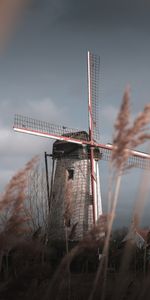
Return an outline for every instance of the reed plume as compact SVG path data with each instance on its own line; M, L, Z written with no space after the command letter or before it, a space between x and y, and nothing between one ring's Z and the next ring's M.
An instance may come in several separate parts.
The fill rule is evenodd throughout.
M150 104L147 104L144 109L137 117L131 125L130 118L130 89L131 88L127 87L124 92L123 99L114 127L113 144L111 159L111 170L113 173L114 181L109 192L110 208L108 222L108 229L107 234L105 240L103 251L103 255L98 269L94 283L93 289L90 296L89 300L94 299L94 295L98 285L99 279L103 271L104 281L103 292L101 298L103 300L105 297L106 280L107 272L108 258L110 238L115 215L121 182L122 175L126 168L132 167L128 165L128 160L131 155L131 150L136 147L142 144L146 141L150 139L150 135L147 131L150 120Z
M126 87L125 93L124 91L123 101L114 126L115 131L113 139L113 145L111 161L112 167L116 175L115 188L114 194L112 194L112 203L111 212L112 220L110 219L111 228L112 226L118 197L121 181L121 176L123 171L127 168L129 168L128 161L129 158L132 154L131 150L142 144L146 141L150 139L150 135L147 131L150 120L150 104L147 104L144 109L136 118L131 125L130 118L130 89Z
M147 104L144 108L143 112L139 113L139 114L131 125L130 118L130 89L126 87L125 93L124 91L123 101L114 126L115 131L113 141L113 147L111 160L112 166L114 169L116 182L115 180L115 188L114 192L111 196L112 199L111 216L109 224L108 236L109 236L112 228L118 197L121 181L121 176L123 171L127 168L129 168L128 163L129 158L132 154L131 149L136 147L142 144L150 139L150 135L147 130L150 123L150 104Z
M130 89L128 88L127 87L124 93L122 104L115 123L114 128L115 132L114 133L113 141L112 160L112 164L113 166L116 170L123 171L127 165L127 161L129 157L130 156L132 155L130 149L135 148L150 139L150 135L147 131L148 127L147 126L150 122L150 104L147 104L144 108L143 112L139 113L139 114L131 125L130 118Z
M6 218L5 223L2 228L1 227L2 232L13 233L21 233L23 229L22 225L26 222L27 218L24 213L24 202L26 198L26 193L27 183L28 173L34 166L38 159L38 157L35 157L27 163L23 169L13 176L12 178L6 187L5 191L4 192L0 197L0 211L1 215L6 215Z

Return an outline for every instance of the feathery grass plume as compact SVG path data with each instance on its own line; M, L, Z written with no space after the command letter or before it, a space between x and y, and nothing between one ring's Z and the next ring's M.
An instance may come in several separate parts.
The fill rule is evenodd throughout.
M147 131L150 123L150 104L147 104L144 108L143 112L139 113L131 126L130 121L130 117L129 100L130 102L129 88L127 88L124 93L123 102L114 127L115 128L115 132L113 140L112 161L112 165L116 173L117 178L116 181L116 185L114 195L112 195L113 200L112 215L113 217L116 205L121 179L121 173L127 168L129 168L127 164L128 159L131 155L130 149L135 148L142 144L150 139L150 135Z
M125 167L128 159L131 154L130 149L134 148L142 144L146 141L150 139L150 135L147 131L148 127L146 126L150 124L150 104L147 104L144 108L143 112L140 113L135 120L131 126L130 119L130 96L129 92L130 92L129 88L126 88L123 98L123 100L116 122L114 126L115 131L113 139L112 162L113 167L120 171L124 170Z
M114 167L116 174L115 190L112 196L112 217L109 224L108 237L107 235L106 241L107 245L106 246L108 249L109 243L110 233L112 229L113 222L116 208L121 181L121 175L124 170L128 167L127 163L129 156L130 158L131 153L130 149L135 148L150 139L150 135L147 131L150 123L150 104L146 105L143 111L137 116L132 125L130 123L129 106L129 102L130 98L128 89L126 89L123 99L123 103L115 124L115 133L113 141L113 145L114 145L112 153L112 166ZM128 264L131 260L129 253L123 260ZM123 272L125 266L124 262L121 268ZM120 291L121 293L121 288Z
M35 157L27 163L24 169L23 169L13 176L12 178L6 187L5 191L4 192L0 197L0 212L2 215L6 215L6 219L5 223L1 229L2 232L8 233L17 234L21 233L23 229L23 225L26 221L27 219L24 213L24 202L26 198L27 178L29 170L31 170L37 161L39 157Z
M129 107L129 102L130 98L128 89L126 89L123 99L123 103L122 105L115 124L115 133L114 137L113 142L114 147L112 153L112 166L114 167L116 174L115 190L112 196L112 217L110 221L109 226L108 235L106 239L106 248L109 248L109 243L110 233L112 229L113 222L116 208L121 180L121 175L124 170L128 168L127 161L131 154L130 149L135 148L150 139L150 134L147 132L150 121L150 104L146 105L143 111L137 117L131 126L130 122ZM125 249L123 260L121 267L121 272L124 272L131 259L131 251L128 251L128 245ZM121 294L121 287L119 290Z
M136 118L132 125L130 123L130 115L129 100L130 102L129 88L127 88L124 93L123 100L114 128L115 128L115 132L113 140L113 146L111 162L112 162L112 166L116 175L115 190L112 196L112 203L111 214L113 219L117 202L118 196L121 180L121 175L124 170L129 167L127 166L128 159L131 155L131 149L136 147L142 144L146 141L150 139L150 135L147 131L148 127L146 126L150 124L150 104L147 104L142 112ZM114 221L112 220L110 224Z
M128 159L131 155L131 149L136 147L140 145L144 142L150 139L150 135L147 131L147 126L150 122L150 104L146 105L143 112L140 113L135 120L131 126L130 119L130 89L128 86L125 90L121 107L116 120L114 127L115 130L113 138L113 146L111 160L111 167L114 174L112 175L114 176L113 187L111 187L109 198L110 198L110 216L108 224L108 229L105 241L103 250L103 254L100 265L98 269L93 288L93 290L89 299L92 300L98 284L102 271L106 274L108 258L109 246L110 238L116 209L123 171L128 167L127 163ZM106 278L105 278L103 294L101 298L102 299L106 298L105 297Z
M127 159L127 154L126 149L128 145L128 138L126 134L129 127L130 121L130 97L129 93L130 91L129 87L127 88L126 88L123 96L123 100L114 126L115 131L113 139L113 140L112 161L113 165L118 168L122 167L122 163Z

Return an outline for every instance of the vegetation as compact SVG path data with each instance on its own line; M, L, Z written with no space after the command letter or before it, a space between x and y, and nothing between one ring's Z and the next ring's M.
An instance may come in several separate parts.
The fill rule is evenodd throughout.
M110 169L112 174L110 182L110 188L108 192L109 208L105 226L105 237L101 234L104 227L104 222L101 217L94 228L85 236L83 240L75 244L66 240L66 243L56 241L52 243L48 238L48 207L45 201L44 178L39 171L38 166L38 157L34 158L26 164L25 168L17 173L11 180L0 199L0 299L6 300L10 299L55 300L77 300L116 299L123 300L127 299L131 300L136 299L149 299L150 262L149 241L147 238L143 247L139 248L133 243L129 241L123 243L122 241L128 230L125 228L112 232L112 228L115 215L122 175L128 167L127 162L131 152L125 149L135 147L148 140L150 136L147 132L147 126L150 121L150 105L147 105L142 113L137 117L131 126L129 119L129 89L125 90L122 105L115 124L115 131L113 141L114 148L110 165ZM141 193L132 216L136 216L136 226L139 226L140 214L144 195L143 190L147 182L144 178L144 184L141 182ZM70 208L66 206L65 217L66 222L70 212Z

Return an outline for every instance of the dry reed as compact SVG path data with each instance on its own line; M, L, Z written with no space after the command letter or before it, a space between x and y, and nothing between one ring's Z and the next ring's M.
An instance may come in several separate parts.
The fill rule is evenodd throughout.
M101 217L98 221L95 227L87 233L87 234L71 251L67 250L67 253L62 260L51 281L46 281L44 288L39 285L37 273L31 281L26 290L22 299L26 299L30 297L33 299L80 299L84 300L84 293L81 297L79 290L76 298L72 298L71 289L72 288L70 280L72 280L70 270L70 266L73 260L82 253L99 248L104 243L103 251L98 270L94 283L89 299L91 300L100 299L126 299L130 300L137 299L148 299L149 286L148 281L142 282L142 290L138 282L133 282L133 280L127 272L120 275L116 276L116 280L110 283L107 276L108 258L110 247L110 237L115 214L122 174L127 167L128 158L131 154L130 149L139 145L145 141L150 137L146 130L150 120L150 105L146 106L143 112L137 117L132 125L130 123L129 89L125 89L122 105L115 124L115 132L113 140L114 148L112 154L112 167L115 175L114 190L111 196L111 207L110 214L106 219L106 223ZM37 161L37 157L26 165L24 169L17 173L12 179L6 188L5 192L0 198L0 213L7 212L6 222L2 231L9 234L6 236L21 236L24 232L24 226L27 220L26 215L24 215L24 201L26 197L27 179L27 174L34 166ZM19 274L19 271L17 266L19 261L19 266L25 262L31 261L31 268L36 264L40 273L42 267L41 262L42 245L38 239L31 240L31 243L22 243L18 245L14 257L15 268ZM66 198L64 219L66 227L69 225L72 213L71 201L72 187L72 182L68 181L66 192ZM123 261L128 267L132 253L131 250L127 258L123 257ZM63 294L63 288L67 291L66 286L69 285L69 293ZM103 231L107 231L105 242L102 235ZM3 245L8 247L8 242L5 237ZM109 285L112 285L110 294L108 293ZM29 276L29 268L24 272ZM0 241L3 240L0 233ZM49 264L49 258L46 263ZM68 236L65 237L68 241ZM78 291L78 286L75 287ZM1 243L2 249L4 248ZM108 228L106 227L107 222ZM49 251L48 247L46 250Z
M130 118L130 92L129 88L126 88L123 98L123 101L116 121L114 127L115 131L113 139L112 161L113 167L114 168L119 172L123 170L126 166L127 161L129 157L131 154L130 149L135 148L150 139L150 135L147 131L147 125L149 125L150 121L150 104L147 104L144 108L143 112L140 113L131 125Z
M27 220L27 218L24 213L24 202L26 198L27 178L29 170L31 170L37 161L38 160L37 156L30 161L26 164L25 168L14 175L6 187L5 191L4 192L0 197L0 211L1 215L6 215L6 218L5 223L1 229L2 232L6 234L10 233L17 234L22 234L23 226L23 225Z
M90 295L89 300L94 299L94 295L96 291L100 277L103 271L104 278L104 282L103 291L101 298L103 300L105 297L106 280L107 272L108 259L109 247L111 233L116 211L116 207L118 199L121 182L122 175L125 170L130 167L128 165L128 160L131 155L131 149L136 147L142 144L146 141L150 139L150 135L147 131L147 126L150 122L150 104L145 106L144 110L137 117L131 125L130 118L130 91L129 86L124 92L122 104L115 123L114 128L115 130L113 138L113 147L111 159L111 165L113 176L116 179L113 181L114 187L111 187L111 190L108 195L110 203L110 216L108 224L108 229L103 250L103 255L96 276L93 288Z
M125 91L122 104L114 127L115 131L113 141L112 159L111 160L112 166L116 174L115 190L112 196L112 201L111 216L109 226L109 235L111 230L115 213L121 181L121 176L123 171L128 167L127 163L128 159L131 155L131 149L136 147L142 144L146 141L150 139L150 135L147 131L147 127L150 123L150 104L145 106L144 110L137 117L131 125L130 118L130 102L129 87Z

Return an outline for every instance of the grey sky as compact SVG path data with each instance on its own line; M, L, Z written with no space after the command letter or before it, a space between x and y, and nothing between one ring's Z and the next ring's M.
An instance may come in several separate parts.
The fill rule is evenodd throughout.
M12 127L14 113L19 113L43 120L68 126L87 129L87 68L86 57L88 48L101 56L100 91L100 122L101 142L107 142L111 141L113 123L120 104L125 86L131 84L133 116L150 100L150 61L149 57L150 49L150 20L149 16L150 10L150 2L145 0L122 1L116 0L95 0L91 1L75 0L32 0L15 27L12 34L1 55L0 60L0 151L1 158L0 169L0 190L2 190L12 174L34 155L38 153L42 154L45 150L49 151L51 143L47 140L31 136L14 133ZM122 188L120 208L120 216L129 215L130 209L136 196L136 187L139 171L132 171ZM103 201L107 200L106 196L108 172L106 163L101 163ZM128 184L128 190L124 189Z

